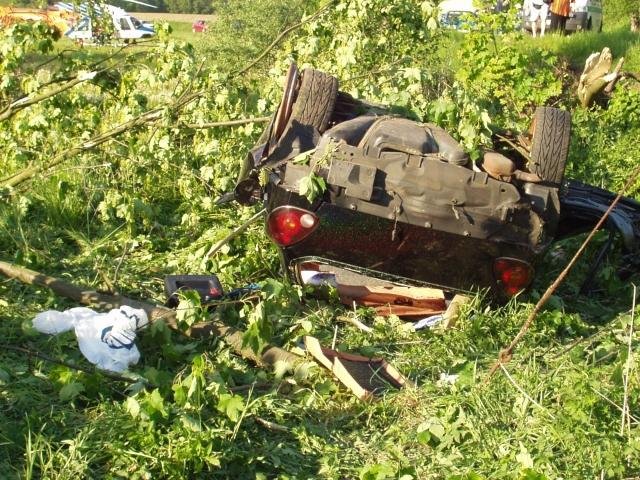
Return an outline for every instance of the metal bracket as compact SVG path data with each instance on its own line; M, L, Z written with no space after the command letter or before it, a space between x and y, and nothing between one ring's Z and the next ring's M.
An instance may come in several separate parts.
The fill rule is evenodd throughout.
M367 201L371 200L376 171L375 167L365 165L357 163L343 161L333 158L329 169L327 180L329 184L345 188L345 195Z

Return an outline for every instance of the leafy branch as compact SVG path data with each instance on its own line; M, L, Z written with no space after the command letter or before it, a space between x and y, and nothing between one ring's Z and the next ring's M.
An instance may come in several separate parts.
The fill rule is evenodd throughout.
M58 86L38 95L32 97L26 96L12 102L0 111L0 122L4 121L10 118L20 111L28 107L55 96L74 87L79 84L93 79L99 73L100 73L106 70L100 70L102 71L83 72L79 73L76 77Z
M136 117L94 137L87 141L58 153L47 165L33 165L24 169L2 183L0 186L6 188L15 188L16 186L42 172L46 171L62 163L72 157L84 151L90 150L116 137L121 134L138 128L146 124L159 120L167 109L174 111L179 111L194 100L201 96L201 92L196 92L182 98L171 104L150 110Z

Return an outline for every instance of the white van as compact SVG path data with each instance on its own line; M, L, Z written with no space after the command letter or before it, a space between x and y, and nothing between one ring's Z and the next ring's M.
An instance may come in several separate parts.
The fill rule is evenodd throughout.
M72 12L79 12L81 16L74 26L65 33L66 36L74 40L82 42L94 42L101 43L107 40L105 35L93 25L89 9L93 8L94 15L101 16L107 16L111 18L113 27L113 33L115 38L124 40L126 42L140 39L153 37L155 32L152 26L146 25L136 18L128 14L124 9L106 4L102 7L95 6L91 7L85 4L76 5L60 2L59 1L56 5L58 8Z
M478 8L474 4L474 0L444 0L438 4L440 25L446 28L450 28L460 30L467 30L469 24L473 23L473 16L478 13ZM492 4L490 11L497 13L505 11L508 7L509 0L495 0Z

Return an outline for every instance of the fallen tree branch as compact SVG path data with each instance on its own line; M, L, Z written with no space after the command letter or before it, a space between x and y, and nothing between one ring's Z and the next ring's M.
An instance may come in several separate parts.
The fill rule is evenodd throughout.
M257 353L243 345L243 332L218 321L212 321L193 325L188 331L182 332L178 327L175 311L162 306L157 306L141 301L118 295L111 295L85 289L50 276L9 263L0 261L0 274L27 284L47 287L57 294L81 304L93 307L102 310L109 310L125 305L145 311L151 323L162 320L170 327L192 338L206 338L214 336L222 339L240 356L259 365L266 365L274 367L278 365L286 365L291 368L304 359L276 346L267 345L261 352Z
M540 311L556 290L564 280L571 269L580 257L595 234L602 226L629 187L636 181L640 172L640 167L632 173L627 182L589 234L573 257L567 265L554 281L547 289L537 303L517 334L508 346L500 351L498 358L490 370L486 382L490 380L498 369L509 362L517 345L527 332Z
M196 92L172 104L147 111L139 116L98 135L87 141L58 153L47 165L32 165L22 170L7 180L3 182L0 186L5 188L10 187L12 188L42 172L46 171L62 163L75 155L84 151L92 149L104 143L125 132L133 130L148 123L156 121L161 118L166 108L173 110L179 110L200 96L201 92Z
M248 228L252 224L256 221L261 218L266 211L266 209L262 209L241 225L224 238L212 246L205 256L205 258L209 258L215 254L223 246L236 237Z
M613 91L617 83L621 77L621 70L624 63L624 56L618 62L612 74L614 77L606 86L603 91L606 95L610 95Z
M281 432L288 432L290 431L288 427L269 421L260 417L254 416L254 420L259 424L265 428L270 431Z
M70 89L79 84L92 79L102 71L92 71L79 74L73 79L66 82L38 95L32 97L26 96L14 101L5 107L0 113L0 122L8 119L20 111L30 106L57 95L62 92Z

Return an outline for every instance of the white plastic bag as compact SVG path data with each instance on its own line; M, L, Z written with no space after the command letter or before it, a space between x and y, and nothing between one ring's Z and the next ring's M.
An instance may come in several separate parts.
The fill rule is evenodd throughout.
M33 319L33 325L35 329L43 333L54 334L60 333L74 329L82 353L88 360L99 368L116 372L121 372L127 369L130 364L134 364L138 362L140 354L134 342L136 337L136 331L144 327L149 323L145 310L123 306L106 313L99 313L84 307L70 309L63 312L55 311L46 311L39 314Z

